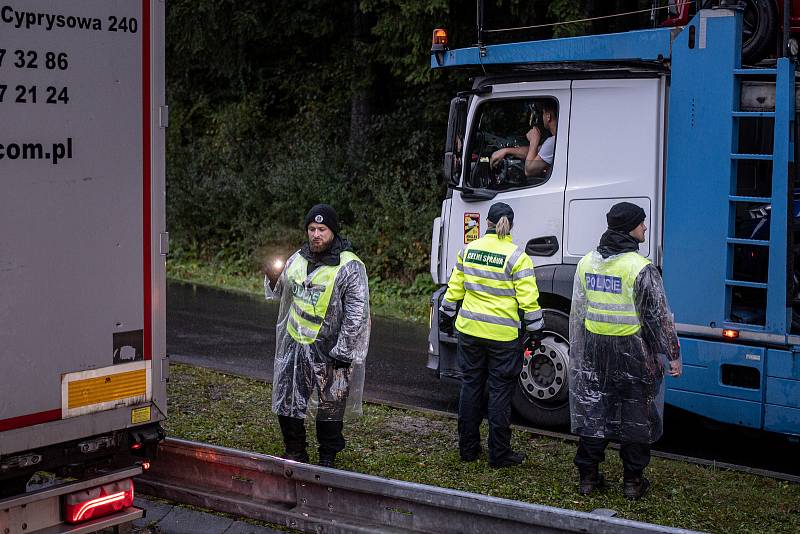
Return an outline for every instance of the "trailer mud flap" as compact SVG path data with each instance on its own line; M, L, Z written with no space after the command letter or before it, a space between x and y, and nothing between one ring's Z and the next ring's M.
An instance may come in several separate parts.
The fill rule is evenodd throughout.
M62 378L62 418L73 417L124 406L141 404L150 401L152 397L152 383L151 360L116 365L104 368L65 374Z

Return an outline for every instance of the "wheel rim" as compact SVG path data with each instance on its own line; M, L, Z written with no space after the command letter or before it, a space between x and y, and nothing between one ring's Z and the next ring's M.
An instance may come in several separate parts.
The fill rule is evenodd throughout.
M747 46L756 34L760 24L760 20L756 12L756 7L751 0L747 2L743 17L742 23L743 27L743 42L744 46Z
M552 401L562 393L567 386L567 375L569 364L569 346L563 339L551 333L529 356L524 358L523 368L519 378L522 390L531 401L545 402Z

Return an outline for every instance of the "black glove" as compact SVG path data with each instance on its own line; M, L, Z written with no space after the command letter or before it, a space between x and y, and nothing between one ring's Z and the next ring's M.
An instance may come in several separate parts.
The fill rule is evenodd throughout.
M333 369L348 369L351 367L352 363L351 361L347 361L341 360L334 358L330 358L332 359L332 363Z
M444 333L450 336L454 336L454 328L455 316L449 316L441 312L439 314L439 330Z
M542 340L547 336L544 332L540 330L535 331L531 331L527 333L528 344L533 347L541 345Z

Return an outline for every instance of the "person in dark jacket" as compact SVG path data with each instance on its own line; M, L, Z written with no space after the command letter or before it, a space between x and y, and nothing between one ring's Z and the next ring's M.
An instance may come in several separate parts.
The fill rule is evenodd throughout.
M635 204L623 202L613 206L607 215L608 229L601 238L599 246L581 259L575 275L570 323L570 401L572 430L580 439L574 462L580 474L579 493L585 496L604 486L604 477L598 472L609 440L618 441L624 468L624 495L634 500L644 496L650 484L643 473L650 460L650 444L660 437L663 430L664 372L676 377L682 373L678 340L658 269L647 259L638 254L639 244L644 242L647 229L644 210Z
M353 252L349 241L340 237L337 214L331 206L319 203L308 212L305 223L308 240L301 249L291 256L280 274L268 272L264 282L266 299L280 298L281 302L276 330L272 409L278 416L285 446L285 458L303 462L309 462L304 421L308 413L316 413L316 431L319 444L319 466L334 467L336 454L344 449L343 420L345 413L360 413L364 378L364 363L369 343L370 319L368 281L364 265Z

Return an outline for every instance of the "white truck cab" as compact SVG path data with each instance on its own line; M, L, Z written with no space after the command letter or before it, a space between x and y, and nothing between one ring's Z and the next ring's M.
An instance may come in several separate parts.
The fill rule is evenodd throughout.
M647 214L648 235L639 252L658 265L661 237L662 188L664 169L664 136L667 78L656 69L585 70L568 75L556 72L548 74L557 79L542 79L543 73L505 77L485 77L476 81L471 95L457 97L451 107L451 123L464 125L464 130L455 133L458 156L453 158L452 187L433 230L432 273L435 283L446 284L459 250L485 233L489 205L501 200L516 211L512 239L532 257L549 332L542 348L523 369L513 406L529 420L546 424L564 422L567 408L566 382L569 303L576 264L584 254L595 247L606 227L605 214L614 203L624 200L640 205ZM492 166L492 154L505 147L528 147L527 132L534 127L545 130L540 124L543 105L557 110L557 125L552 166L539 176L526 176L523 159L509 155ZM441 350L432 339L429 365L447 377L459 377L452 346Z

